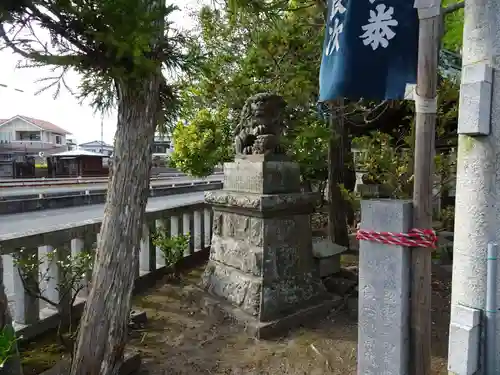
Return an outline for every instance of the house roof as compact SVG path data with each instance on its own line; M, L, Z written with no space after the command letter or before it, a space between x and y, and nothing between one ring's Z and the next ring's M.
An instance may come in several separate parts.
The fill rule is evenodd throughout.
M63 157L69 157L86 156L90 156L109 157L106 155L102 154L84 150L82 149L74 149L76 150L66 151L62 152L53 154L50 156Z
M21 115L17 115L13 117L8 119L0 119L0 127L11 121L15 119L20 119L25 121L43 130L58 133L67 135L71 133L64 129L50 122Z
M96 141L92 141L79 144L80 148L81 146L98 145L106 147L113 147L112 145L108 144L105 142L98 140L94 140Z

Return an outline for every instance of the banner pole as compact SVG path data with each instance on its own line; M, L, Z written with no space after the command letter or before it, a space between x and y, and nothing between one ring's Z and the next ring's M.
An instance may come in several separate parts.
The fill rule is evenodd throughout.
M435 127L437 112L438 50L439 52L441 19L440 12L441 0L415 0L415 6L418 10L419 20L418 65L417 83L415 95L415 108L416 112L415 131L414 166L413 210L414 228L425 229L432 229L432 189L434 168L435 142ZM411 285L410 294L411 298L410 321L410 353L411 375L431 375L431 278L432 250L428 248L413 248L411 252Z
M344 155L343 149L344 113L344 98L327 102L329 110L328 122L329 128L328 161L328 177L327 186L330 203L328 207L328 227L329 239L334 243L346 245L342 243L342 230L338 225L345 225L345 217L339 217L344 211L339 209L337 205L342 199L342 197L339 185L339 181L343 180L343 170L339 169L344 165L343 155Z

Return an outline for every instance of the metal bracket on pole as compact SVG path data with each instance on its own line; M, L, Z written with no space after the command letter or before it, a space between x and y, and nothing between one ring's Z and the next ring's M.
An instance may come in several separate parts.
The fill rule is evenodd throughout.
M460 117L468 121L460 121L458 127L458 134L463 134L471 136L480 136L489 135L491 130L491 108L492 94L493 68L488 64L481 62L463 66L460 91L459 112Z
M419 96L417 92L415 91L413 95L413 96L415 103L415 111L418 113L433 114L437 113L438 103L437 96L433 98L428 98L420 96Z

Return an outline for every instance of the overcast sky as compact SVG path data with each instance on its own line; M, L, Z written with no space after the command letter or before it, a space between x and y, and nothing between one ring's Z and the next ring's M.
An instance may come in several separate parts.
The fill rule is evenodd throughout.
M35 96L34 94L42 86L36 80L50 75L48 69L41 68L17 69L15 67L20 58L9 51L0 51L0 84L8 85L8 89L0 86L0 119L5 119L19 114L51 122L71 132L74 139L79 143L101 139L101 115L93 113L92 109L87 106L80 106L75 98L68 91L61 91L60 95L56 100L52 100L52 93L46 92ZM173 0L183 10L175 13L174 22L183 29L193 26L185 7L192 8L204 0ZM104 118L104 141L111 143L116 129L116 114L115 112ZM79 77L74 73L67 78L70 86L76 88ZM15 89L24 90L23 94Z

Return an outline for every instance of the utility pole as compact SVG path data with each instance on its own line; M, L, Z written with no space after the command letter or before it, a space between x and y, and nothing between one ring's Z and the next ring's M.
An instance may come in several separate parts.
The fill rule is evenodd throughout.
M104 129L103 122L103 118L101 115L101 147L103 144L103 127Z
M435 128L437 105L438 52L440 43L441 7L441 0L417 0L414 5L418 9L419 21L418 65L417 84L415 95L416 116L415 135L414 186L413 195L414 217L413 228L424 229L432 229L432 193L435 134ZM411 301L410 324L410 362L413 375L430 375L431 363L431 249L425 248L413 248L411 254Z
M458 149L454 235L452 293L450 327L460 327L458 317L465 307L480 311L485 309L488 243L500 240L500 153L500 44L500 2L496 0L466 0L465 6L462 72L458 129ZM462 356L455 361L451 344L457 341L464 332L457 329L450 329L450 348L448 368L454 372L458 362L467 356ZM477 363L470 363L470 372L485 374L485 368L478 372ZM497 369L492 373L499 373L498 353L496 357Z

